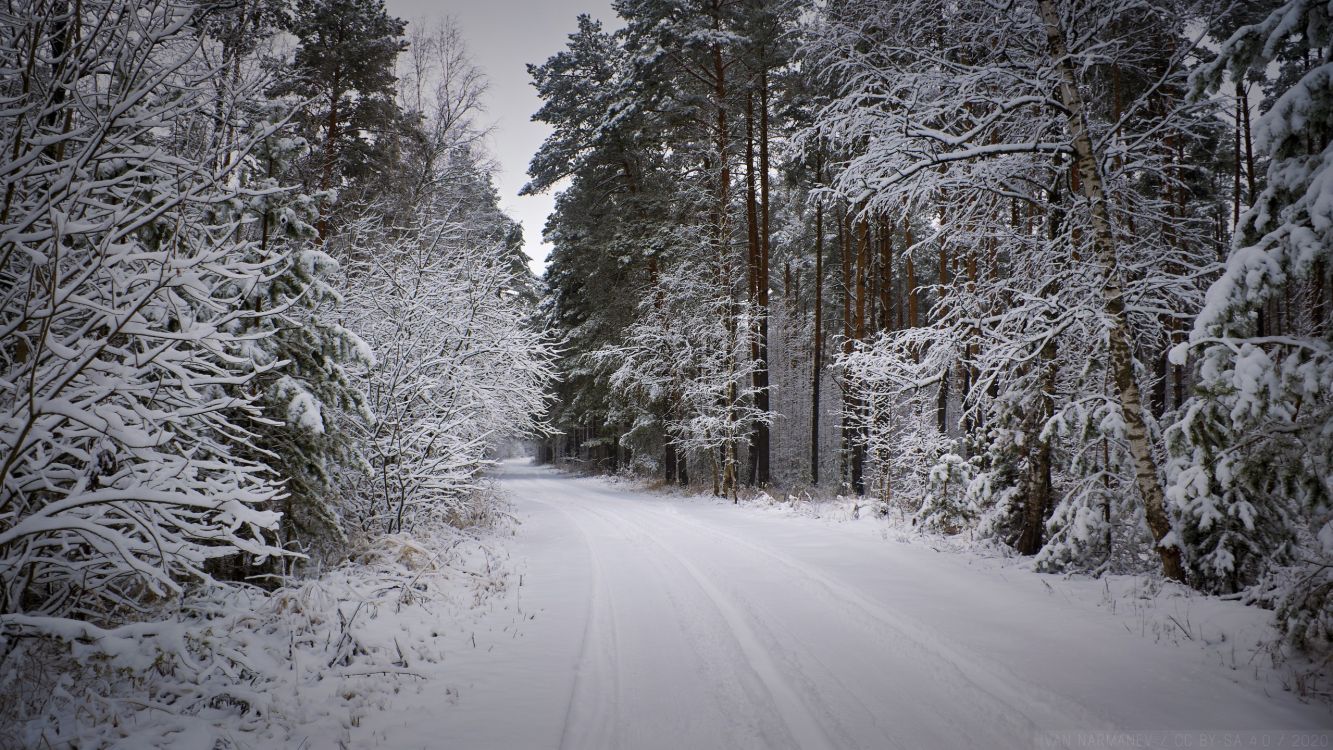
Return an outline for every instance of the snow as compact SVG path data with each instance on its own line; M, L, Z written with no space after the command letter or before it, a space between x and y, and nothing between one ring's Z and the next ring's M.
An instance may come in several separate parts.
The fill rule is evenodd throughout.
M740 506L710 498L650 494L624 482L570 476L509 461L499 474L517 522L482 538L445 530L429 535L392 534L361 550L354 562L276 591L219 589L216 602L191 598L178 619L102 628L58 618L10 616L8 625L51 633L91 666L86 673L64 672L44 713L13 724L14 735L35 746L39 735L56 746L239 747L544 748L871 748L1197 746L1238 737L1264 742L1329 741L1330 707L1302 702L1284 688L1285 672L1271 667L1272 614L1148 578L1120 576L1097 580L1032 573L1030 558L998 557L963 538L924 535L896 518L870 518L852 499L823 504L764 496ZM5 662L0 688L41 657ZM79 680L99 696L84 704ZM157 663L177 664L162 675Z
M650 494L602 479L576 478L511 461L500 475L519 524L506 546L512 571L504 594L486 600L474 625L445 628L442 661L416 666L423 679L369 713L351 731L352 745L368 747L565 748L896 748L1091 746L1147 741L1146 730L1188 730L1165 738L1173 742L1231 737L1328 742L1333 719L1327 706L1303 703L1284 689L1263 648L1272 640L1271 613L1140 578L1084 579L1035 574L1022 562L953 548L882 519L820 521L787 505L735 505L710 499Z
M441 528L432 533L388 535L360 547L355 561L270 592L234 586L194 592L172 605L170 618L105 628L64 618L0 614L6 633L43 633L47 641L25 638L0 643L0 748L325 748L348 747L349 732L365 715L389 709L402 686L423 678L418 670L441 657L442 635L459 632L506 583L505 571L496 565L484 538Z
M302 392L295 395L291 400L287 409L287 417L289 422L299 425L302 429L315 434L324 434L324 420L318 403L312 395L306 392Z

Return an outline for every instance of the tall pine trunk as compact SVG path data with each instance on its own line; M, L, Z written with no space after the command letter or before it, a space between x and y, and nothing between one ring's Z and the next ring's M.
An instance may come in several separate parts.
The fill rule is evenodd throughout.
M849 209L843 206L838 215L838 238L841 267L842 294L843 354L848 355L853 351L853 325L852 310L853 288L853 257L851 246ZM853 423L849 416L852 405L852 384L844 380L842 387L842 414L840 420L841 442L839 476L839 484L846 482L850 475L850 459L854 433Z
M728 155L728 122L726 104L726 77L721 42L714 42L711 47L716 115L715 147L718 160L718 176L714 223L715 245L721 270L720 291L727 292L730 299L724 310L728 334L726 406L729 425L729 434L722 452L722 494L737 499L737 449L734 425L738 421L737 408L738 391L736 380L737 365L735 347L738 325L736 300L731 292L730 262L727 256L727 218L729 198L730 170ZM714 31L721 34L721 0L713 0L711 10Z
M754 96L752 91L747 94L745 115L746 133L745 158L746 166L746 207L748 263L748 301L757 308L759 301L761 240L758 211L757 180L755 159L754 106ZM747 485L754 486L758 478L761 423L755 423L749 440ZM752 322L751 358L758 363L762 356L760 347L758 321ZM760 375L757 369L751 376L753 388L760 388Z
M821 381L823 362L823 323L822 319L823 307L823 209L822 201L816 204L815 260L815 290L813 332L811 428L810 453L810 472L812 485L819 485L819 453Z
M866 318L867 286L869 271L870 233L868 220L863 217L857 246L855 280L855 307L854 336L859 343L866 339ZM858 428L856 437L853 441L851 460L851 478L852 490L858 495L865 495L864 471L867 428L865 421L866 403L859 393L853 397L851 407L858 416ZM860 386L853 386L852 389L855 394Z
M770 409L769 382L769 285L771 256L769 154L769 100L767 62L761 61L759 93L760 97L759 130L760 233L758 274L756 286L758 297L758 366L754 379L757 409L766 414ZM770 481L771 436L768 423L762 422L757 425L755 433L754 477L756 484L765 485ZM767 56L761 49L761 57Z

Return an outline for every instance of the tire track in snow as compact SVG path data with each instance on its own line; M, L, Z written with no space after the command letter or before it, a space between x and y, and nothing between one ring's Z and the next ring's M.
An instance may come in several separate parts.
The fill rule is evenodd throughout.
M792 580L802 582L804 589L841 610L848 617L893 638L883 639L904 657L921 661L920 655L928 656L937 666L943 667L961 681L994 701L993 719L1012 726L1013 711L1022 719L1021 729L1030 734L1057 726L1076 726L1109 730L1117 729L1104 718L1015 674L995 661L960 644L928 632L852 587L793 557L777 552L744 538L682 515L649 505L640 510L677 527L705 533L763 556L794 574ZM904 641L911 643L914 648L901 648Z
M1027 721L1015 725L1011 718L1018 711L1004 699L960 677L948 685L971 711L989 703L989 716L995 724L1012 726L999 745L994 734L958 736L965 727L957 721L957 704L922 699L919 684L903 685L889 682L905 663L918 664L917 674L937 675L957 666L949 662L944 663L922 643L865 616L865 612L847 607L844 600L824 596L827 623L846 623L853 620L861 627L857 643L881 659L891 655L894 662L874 674L871 689L859 691L842 681L837 669L826 664L814 647L827 645L829 639L822 632L805 641L793 630L775 630L782 617L778 612L763 613L764 605L753 606L753 593L741 586L733 586L730 595L710 581L720 576L707 574L691 561L692 554L681 552L662 540L661 528L651 528L629 517L644 509L629 499L612 491L595 492L617 505L615 510L603 509L619 518L622 524L636 526L644 537L672 557L720 607L728 609L750 635L749 642L757 648L767 648L760 658L774 667L765 683L778 686L802 706L801 714L808 720L800 726L818 726L821 737L817 744L807 736L797 747L884 748L975 746L1007 747L1014 742L1027 743L1036 727ZM895 686L910 693L913 699L906 713L915 717L923 713L934 715L938 721L931 727L916 726L908 738L896 736L904 729L885 715L894 704L892 690ZM850 702L860 709L859 724L847 725ZM880 732L876 737L857 740L868 722ZM727 538L745 547L754 546L737 538ZM837 701L831 701L830 688L837 687ZM806 585L805 590L816 595L822 591ZM920 744L923 734L930 736L925 745ZM712 531L705 526L693 530Z
M645 508L617 490L575 480L578 487L579 511L601 518L604 524L617 529L635 528L639 539L662 550L668 560L681 569L726 624L731 639L765 689L765 699L783 710L777 715L790 736L802 737L795 747L880 748L903 748L915 745L899 742L883 719L882 695L858 691L844 682L836 669L827 665L793 633L778 634L765 623L781 619L763 617L741 596L729 595L710 581L714 579L692 562L691 555L681 553L659 539L661 529L654 529L617 511L636 512ZM858 741L839 718L845 718L849 708L860 709L856 718L860 726L871 724L881 733L868 743ZM804 716L803 724L792 726L790 716ZM591 497L610 504L593 508ZM752 710L758 697L752 695L746 707ZM796 650L782 646L783 641L797 645ZM811 663L818 667L818 675L811 674ZM837 692L837 700L831 702L829 692ZM762 747L773 747L771 741Z
M526 494L532 498L548 495L569 498L569 502L537 500L559 509L579 530L597 567L599 600L591 602L578 687L571 703L564 747L618 747L625 737L618 729L633 716L619 716L620 705L594 706L591 715L579 715L597 696L587 688L589 674L618 680L616 647L602 644L600 632L615 634L615 614L602 601L613 594L601 567L610 562L590 533L609 528L614 536L633 531L634 541L660 550L662 554L641 556L657 564L661 581L639 580L639 586L670 586L683 578L659 570L663 564L677 567L719 617L747 667L757 677L766 694L748 696L751 711L763 703L775 705L789 735L799 748L912 746L925 737L931 744L997 746L1029 743L1036 731L1061 726L1106 727L1107 722L1078 705L1041 689L969 649L928 632L809 564L708 524L655 505L652 499L592 482L551 477L564 486ZM716 570L703 571L698 560L736 564L741 573L762 569L761 559L782 571L789 595L799 593L824 615L828 632L848 633L867 655L867 664L854 664L845 681L846 655L827 648L823 628L803 640L797 626L783 622L781 603L772 601L771 592L736 583ZM717 549L687 550L702 535L725 543L722 548L747 553L717 556ZM986 721L958 722L960 708ZM878 736L865 737L872 724ZM572 740L587 736L588 741L577 745ZM587 653L599 660L594 667Z
M726 722L727 747L800 748L785 725L783 714L756 674L748 681L731 670L744 657L737 637L721 626L722 614L701 592L680 600L679 581L690 579L661 554L634 555L631 560L617 556L623 543L636 546L644 537L640 529L598 512L584 502L572 503L538 499L542 495L524 487L530 500L560 514L576 531L589 556L589 594L574 683L568 698L560 747L575 750L602 748L677 747L669 735L646 733L644 722L660 724L663 717L683 723L698 722L700 715L655 702L664 675L643 671L644 654L635 651L638 632L622 633L623 628L641 626L646 612L667 626L673 615L681 630L653 631L651 647L667 649L676 664L693 649L698 671L669 670L677 681L665 683L684 691L697 688L705 672L714 671L714 680L701 683L712 696L711 715ZM641 595L646 589L666 596L677 607L647 610ZM696 616L701 606L718 612L714 621ZM617 597L626 597L625 608L615 605ZM718 636L731 641L723 648L717 642ZM708 742L720 741L711 733L704 739Z
M607 596L605 577L600 554L580 520L560 504L536 500L536 495L529 490L529 497L563 515L579 534L588 554L590 573L588 605L573 685L569 696L559 748L573 750L617 747L613 721L620 687L617 653L618 641L615 625L615 606L611 597ZM592 712L587 716L580 715L579 711L591 706ZM594 690L597 685L603 686L603 690Z
M829 710L815 712L791 686L791 675L785 675L763 645L774 643L772 638L762 638L752 624L753 616L735 603L722 591L690 560L665 544L642 525L613 512L604 513L585 505L580 509L606 523L620 528L631 527L640 532L638 537L664 552L672 563L683 570L727 626L730 637L745 659L749 668L759 680L796 746L805 750L849 747L847 734L827 725L835 722ZM829 735L830 728L840 735L840 741L834 742Z

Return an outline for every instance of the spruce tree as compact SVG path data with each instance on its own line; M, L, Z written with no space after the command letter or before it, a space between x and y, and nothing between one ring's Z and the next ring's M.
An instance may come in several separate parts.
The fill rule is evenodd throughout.
M1277 63L1276 91L1256 123L1256 150L1268 159L1265 186L1240 220L1224 274L1212 285L1188 343L1172 353L1178 362L1192 351L1199 380L1197 394L1169 438L1173 459L1172 496L1195 585L1210 591L1233 591L1256 582L1274 567L1301 557L1311 566L1282 607L1291 639L1301 646L1328 645L1333 626L1329 605L1333 582L1333 485L1333 325L1333 142L1333 28L1324 2L1289 0L1258 22L1241 27L1223 44L1217 58L1195 75L1196 93L1203 94Z
M319 209L313 197L280 184L275 175L308 152L304 140L285 134L266 139L255 153L265 172L254 180L254 189L264 196L248 203L238 220L249 222L257 236L250 252L259 260L277 263L275 272L236 291L244 306L255 313L242 327L247 341L242 354L269 369L251 385L264 409L262 418L251 421L251 447L257 461L267 464L284 483L284 496L278 504L282 512L282 542L287 548L308 554L316 564L331 562L344 552L348 541L342 511L347 499L347 480L367 466L359 440L359 425L368 418L362 391L347 369L369 365L373 359L364 341L336 321L343 299L335 287L340 264L316 246L313 223Z

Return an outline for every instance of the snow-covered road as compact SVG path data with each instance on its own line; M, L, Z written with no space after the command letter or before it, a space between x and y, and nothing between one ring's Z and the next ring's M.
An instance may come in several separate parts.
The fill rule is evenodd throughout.
M510 463L501 480L522 523L509 548L522 581L481 621L470 645L447 655L414 695L407 689L386 710L366 718L354 738L359 746L493 748L690 748L1048 748L1060 736L1071 746L1113 747L1053 733L1068 730L1182 730L1164 739L1172 747L1204 731L1214 741L1236 731L1319 730L1333 725L1329 710L1255 684L1245 643L1228 659L1221 650L1162 636L1148 621L1110 612L1062 581L886 538L870 524L834 524L713 502L648 495L600 480L569 478L552 470ZM1170 605L1193 639L1216 641L1223 633L1183 596Z

